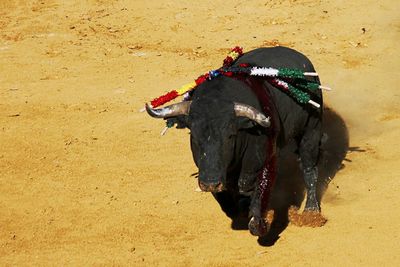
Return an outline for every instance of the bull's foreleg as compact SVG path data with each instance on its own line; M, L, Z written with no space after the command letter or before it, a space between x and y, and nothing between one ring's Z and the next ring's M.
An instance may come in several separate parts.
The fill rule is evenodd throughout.
M254 194L255 188L257 188L257 181L260 171L264 166L265 151L264 144L260 142L260 138L253 136L248 136L245 143L246 148L242 157L242 161L240 174L238 182L238 187L240 195L251 196Z
M250 213L251 219L248 226L251 233L256 236L263 236L267 233L268 229L268 224L266 220L267 211L271 192L276 176L276 164L277 162L275 148L275 139L271 139L267 141L267 148L266 158L262 169L258 176L257 182L253 193L251 206L250 209Z
M266 234L268 230L268 225L265 219L272 187L275 180L276 172L275 138L269 138L267 140L251 136L250 138L255 138L246 143L246 150L242 158L242 166L238 183L239 194L247 196L251 196L251 201L249 209L249 214L250 220L248 227L252 234L258 236L262 236Z
M251 233L256 236L263 236L267 233L268 229L268 224L266 220L267 211L271 192L276 176L276 156L272 155L267 161L258 179L258 186L257 186L253 196L252 201L250 212L252 217L249 223L249 229Z

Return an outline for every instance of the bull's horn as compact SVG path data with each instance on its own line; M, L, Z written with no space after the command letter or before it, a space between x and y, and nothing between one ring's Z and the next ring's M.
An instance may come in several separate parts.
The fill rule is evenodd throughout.
M255 108L251 106L245 104L239 103L234 103L234 109L236 116L246 117L254 121L260 125L264 127L269 127L271 123L270 121L270 117L267 117L262 113Z
M153 117L158 118L167 118L174 117L180 115L188 115L190 107L191 101L184 101L182 102L164 107L165 108L154 109L149 105L146 103L145 107L148 114Z

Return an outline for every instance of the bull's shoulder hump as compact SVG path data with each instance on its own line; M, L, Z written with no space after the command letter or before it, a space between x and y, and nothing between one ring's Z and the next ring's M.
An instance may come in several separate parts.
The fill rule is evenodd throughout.
M263 47L252 50L244 54L243 57L262 56L268 56L266 55L274 56L278 56L282 57L286 56L293 57L307 57L300 52L294 49L287 47L281 46L277 46L275 47Z
M258 66L263 67L273 67L278 68L282 67L295 68L300 68L311 72L314 68L310 60L303 54L291 48L280 46L276 47L268 47L258 48L253 50L246 53L236 61L234 65L242 63L247 63Z

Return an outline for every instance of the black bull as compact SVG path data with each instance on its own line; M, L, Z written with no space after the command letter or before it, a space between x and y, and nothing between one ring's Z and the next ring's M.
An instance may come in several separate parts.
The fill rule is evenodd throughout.
M194 91L190 101L186 101L157 110L146 105L148 113L154 117L160 117L175 121L181 126L189 128L191 145L194 160L199 170L199 187L204 191L212 192L226 214L233 219L242 215L250 217L249 230L253 235L262 236L266 234L268 225L265 219L271 187L276 177L276 157L279 150L292 139L296 142L304 177L307 193L305 210L321 211L316 195L316 187L318 174L317 165L322 129L322 95L320 89L312 95L312 100L321 104L321 108L316 108L308 104L300 104L285 93L274 87L262 77L235 78L220 76L200 84ZM261 67L290 68L311 72L315 71L311 62L301 53L285 47L275 47L273 48L260 48L246 53L235 62L233 66L245 63ZM266 100L262 102L257 91L262 90ZM319 83L318 77L311 79Z

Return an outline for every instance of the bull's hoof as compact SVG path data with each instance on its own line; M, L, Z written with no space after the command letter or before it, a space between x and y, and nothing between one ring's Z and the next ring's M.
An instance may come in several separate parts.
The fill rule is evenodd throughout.
M307 198L306 204L304 210L304 211L311 212L321 212L321 209L317 200L312 198Z
M269 227L268 223L262 218L260 218L252 217L248 225L249 230L252 235L257 236L264 236L267 234Z

